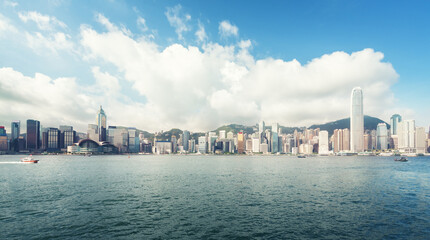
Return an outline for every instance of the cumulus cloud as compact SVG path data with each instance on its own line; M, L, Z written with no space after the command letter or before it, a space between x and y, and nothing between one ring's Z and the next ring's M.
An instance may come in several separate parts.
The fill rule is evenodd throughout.
M117 30L102 34L89 27L81 29L81 44L85 47L89 59L105 61L114 65L124 76L124 80L130 82L135 90L148 100L144 103L139 103L145 116L137 127L145 129L157 130L178 127L196 130L210 130L221 124L236 122L238 123L253 124L261 120L275 121L287 126L300 126L334 120L349 116L350 93L353 87L360 86L364 89L365 103L365 114L379 116L383 110L394 106L394 95L389 88L398 80L398 75L390 63L384 62L382 53L369 49L351 53L335 52L316 58L303 65L296 60L287 61L280 59L254 59L247 49L253 45L247 40L241 41L235 46L223 46L216 43L207 43L202 50L196 47L174 44L162 49L152 42L141 39L136 40Z
M26 32L25 35L27 41L28 47L32 48L36 52L40 54L46 53L45 50L48 50L52 53L56 54L60 50L73 50L73 43L71 40L71 36L62 32L58 32L49 34L43 34L39 32L32 33Z
M18 6L18 3L13 1L5 0L4 0L4 4L5 6L9 6L14 8L14 7Z
M170 25L175 28L175 32L177 33L179 41L180 40L184 40L183 35L184 32L190 31L190 27L188 26L187 22L191 20L191 16L188 14L182 14L182 6L179 4L173 7L168 7L166 12L165 13Z
M237 26L231 24L229 21L225 20L221 22L220 21L219 28L219 35L220 33L221 37L227 38L226 37L234 36L238 36L238 32L239 30Z
M52 30L58 27L65 28L67 27L67 25L61 21L59 21L56 17L47 15L44 15L38 12L34 11L30 11L26 12L19 12L18 15L21 20L26 23L30 21L32 21L36 23L36 24L40 30Z

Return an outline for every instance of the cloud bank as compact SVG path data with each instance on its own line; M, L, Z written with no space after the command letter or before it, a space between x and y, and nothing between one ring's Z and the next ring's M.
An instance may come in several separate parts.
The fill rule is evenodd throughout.
M161 47L147 37L134 38L128 29L117 26L101 14L97 14L95 19L105 27L105 31L98 31L89 25L81 25L79 36L80 57L88 63L94 81L78 85L76 78L61 78L53 79L37 72L34 77L27 76L12 68L0 68L0 107L5 110L0 113L0 118L10 120L33 118L39 119L44 126L57 126L61 124L71 124L84 131L87 124L95 122L95 115L99 105L103 105L108 116L108 124L134 127L151 131L165 130L175 127L197 131L209 131L223 124L238 123L252 125L262 120L279 123L286 126L303 126L335 120L349 115L350 94L353 87L362 86L364 93L365 114L385 118L395 106L395 99L390 87L398 80L398 75L391 64L384 61L383 53L368 49L350 53L339 51L323 55L305 63L296 61L270 58L256 59L250 52L252 45L251 40L241 40L229 46L209 41L202 25L196 33L200 46L177 44ZM183 15L179 18L181 8L177 6L165 12L168 20L175 27L179 39L188 28L184 25L191 16ZM238 28L223 20L219 26L219 33L221 37L238 35ZM114 67L108 71L101 65ZM140 19L140 24L147 24Z

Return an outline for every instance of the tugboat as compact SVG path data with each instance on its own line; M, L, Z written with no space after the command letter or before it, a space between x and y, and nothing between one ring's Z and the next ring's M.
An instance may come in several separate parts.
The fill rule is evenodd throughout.
M401 157L400 159L395 159L395 161L403 162L407 162L409 160L405 157Z
M39 160L37 160L33 159L32 155L30 155L30 156L22 158L21 161L21 162L26 163L38 163Z

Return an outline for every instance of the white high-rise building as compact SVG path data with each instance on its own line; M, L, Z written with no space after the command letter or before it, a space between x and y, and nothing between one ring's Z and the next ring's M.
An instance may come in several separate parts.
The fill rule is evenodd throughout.
M320 131L319 134L318 139L319 137L319 146L318 153L321 155L327 155L329 152L329 144L328 135L328 131Z
M351 97L351 104L350 127L350 135L351 139L350 143L351 149L350 147L351 152L364 152L364 125L363 102L363 95L361 87L357 87L352 90Z
M415 132L416 140L415 138L416 148L416 153L423 154L426 152L427 145L426 142L426 135L425 128L423 127L417 127Z
M404 120L398 124L398 140L399 150L403 152L414 152L415 150L415 121L413 120Z
M256 153L260 152L260 139L256 137L257 138L252 138L252 152Z
M220 130L219 133L219 138L221 139L225 139L226 137L226 131L224 130Z

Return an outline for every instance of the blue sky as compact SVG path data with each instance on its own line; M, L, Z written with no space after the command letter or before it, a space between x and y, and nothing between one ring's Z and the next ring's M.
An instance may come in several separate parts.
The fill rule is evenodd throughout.
M267 107L269 103L246 87L247 79L256 79L257 60L281 59L284 63L291 63L296 59L303 67L317 58L327 62L320 65L337 64L322 57L326 55L334 59L333 53L342 52L353 58L353 53L361 53L365 49L372 49L371 55L378 59L373 66L371 61L356 62L354 66L330 66L334 69L362 69L365 97L367 87L385 85L378 93L369 93L368 114L383 118L387 123L390 115L396 113L417 120L417 124L428 127L430 116L426 101L428 96L430 51L429 40L430 2L426 1L69 1L53 0L49 1L3 1L0 5L0 13L4 22L11 26L10 31L0 29L0 68L10 68L26 77L35 77L35 73L41 73L53 79L64 78L74 78L77 84L85 88L86 105L78 105L86 111L69 115L71 123L84 128L86 121L92 121L90 111L103 103L114 124L123 125L137 125L143 129L158 130L174 126L198 130L208 130L218 124L234 122L252 123L259 120L278 121L285 125L307 125L347 117L349 110L341 105L336 107L346 109L338 114L328 112L319 119L314 115L288 109L285 114L279 114ZM164 82L153 75L147 82L139 82L136 69L128 69L125 65L133 56L124 56L124 62L112 60L109 55L110 47L100 52L95 49L96 45L86 42L84 29L90 29L99 37L108 37L105 33L120 32L131 40L117 43L120 45L130 43L154 44L158 55L171 46L177 44L186 49L196 46L203 55L212 53L206 48L214 43L223 47L223 51L228 52L228 46L234 46L234 60L230 57L211 60L210 64L202 66L202 71L209 72L217 66L225 66L232 63L239 68L232 70L235 74L225 77L222 70L219 79L213 79L206 84L214 90L197 89L195 98L190 97L189 101L208 101L197 106L184 101L183 106L188 117L173 121L166 104L156 105L160 100L150 96L145 84L155 85ZM326 101L328 105L347 99L350 93L349 86L360 85L360 79L354 79L355 71L344 71L345 79L353 79L338 88L333 84L332 92L345 91L336 98L328 98L323 91L309 90L309 98L316 102ZM38 33L47 38L60 32L64 33L69 44L57 48L36 44L29 48L30 36ZM134 107L145 113L141 117L147 119L149 115L165 115L148 121L129 121L116 113L122 104ZM236 101L231 95L249 99L241 108L259 112L253 115L246 113L236 114L239 110L232 108L217 108L214 103L221 99ZM115 103L102 100L107 98L106 91L102 93L92 83L103 83L106 76L122 89L109 98L116 98ZM306 100L302 95L296 97L285 87L295 91L294 82L284 85L276 80L268 80L267 85L279 84L278 95L289 98L288 102ZM39 28L36 21L24 20L29 12L51 17L49 30ZM240 43L249 41L245 55L253 61L244 63L240 55ZM301 79L312 87L312 80L308 80L310 72L302 76L292 77L281 81L297 81ZM365 74L368 69L383 63L391 63L391 69L379 70ZM238 32L222 35L221 22L226 22ZM21 113L11 114L13 118L25 118L26 107L22 106ZM195 36L200 27L204 29L205 37L202 42ZM183 80L170 77L166 89ZM183 25L179 26L168 20L169 10L171 16L179 20ZM183 89L178 88L167 96L178 97ZM23 41L13 38L24 32L28 33ZM100 19L105 19L117 28L110 28ZM271 67L268 63L265 69L269 78ZM66 118L61 118L56 121L64 124L68 122ZM97 79L96 69L103 73L101 78ZM330 74L317 81L328 81ZM138 19L144 19L145 25L137 23ZM12 118L2 114L2 118L8 121ZM207 76L200 72L190 76ZM255 83L267 80L257 79L249 82ZM186 82L192 87L199 82ZM375 84L377 78L381 76L381 83ZM65 25L56 24L52 17ZM240 75L241 67L247 72ZM161 121L166 123L159 126L155 124ZM237 81L236 73L243 77ZM205 117L215 120L205 122ZM185 28L179 35L179 27ZM283 97L272 101L281 102ZM381 104L378 109L371 105ZM34 114L34 119L43 115ZM384 58L376 57L380 52ZM184 51L178 48L176 54ZM155 103L151 109L148 103ZM183 59L188 59L188 51ZM47 120L47 125L55 122ZM120 54L120 49L114 55Z

